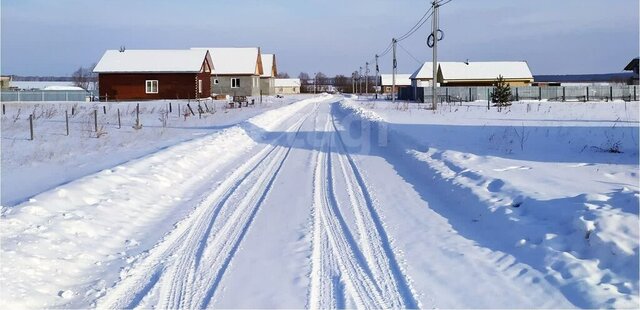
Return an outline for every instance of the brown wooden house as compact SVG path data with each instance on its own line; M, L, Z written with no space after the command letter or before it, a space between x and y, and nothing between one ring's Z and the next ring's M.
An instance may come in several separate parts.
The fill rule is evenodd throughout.
M100 100L144 100L167 99L194 99L211 97L211 73L213 69L213 64L208 50L107 50L93 71L98 74Z

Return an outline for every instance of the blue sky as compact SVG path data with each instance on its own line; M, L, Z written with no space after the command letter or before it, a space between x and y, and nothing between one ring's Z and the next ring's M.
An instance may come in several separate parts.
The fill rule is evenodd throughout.
M156 0L1 0L1 74L36 75L70 75L77 67L97 62L105 50L125 45L129 49L171 49L195 47L260 46L264 52L276 53L279 70L296 76L300 71L348 75L385 48L393 37L405 33L422 15L430 5L427 0L262 0L188 0L178 1ZM441 28L447 36L440 42L439 59L452 61L527 60L534 74L602 73L620 72L629 60L639 55L639 0L536 0L453 0L441 8ZM431 60L431 51L424 42L431 28L429 23L411 37L401 42L402 47L419 60ZM419 63L398 47L399 73L412 73ZM380 68L382 72L391 72L391 59L388 55L381 59Z

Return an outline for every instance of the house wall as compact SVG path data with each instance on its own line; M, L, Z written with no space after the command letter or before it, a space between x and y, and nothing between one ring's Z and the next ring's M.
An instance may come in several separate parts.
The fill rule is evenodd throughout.
M275 78L271 77L265 78L267 77L261 77L260 80L260 91L261 89L263 95L274 95L275 93L274 84Z
M256 75L211 75L211 89L212 93L224 95L235 96L233 95L242 96L260 96L260 77ZM236 88L231 88L231 78L240 78L240 87ZM215 82L216 78L218 81L217 85Z
M299 94L300 92L300 87L274 87L274 93L277 94Z
M99 76L99 94L101 100L105 100L105 95L108 100L144 100L167 99L187 99L204 98L210 96L210 73L202 73L198 74L194 73L101 73ZM158 80L158 93L152 94L146 94L146 80ZM201 79L203 87L201 95L197 93L197 79Z

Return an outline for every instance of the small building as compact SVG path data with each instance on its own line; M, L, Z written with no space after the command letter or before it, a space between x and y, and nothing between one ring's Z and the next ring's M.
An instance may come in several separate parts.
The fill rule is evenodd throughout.
M207 50L107 50L95 67L94 72L98 74L99 88L99 95L101 100L142 100L165 99L196 99L210 97L210 80L213 63Z
M7 89L11 87L12 77L10 76L0 76L0 88L3 89Z
M447 62L439 63L438 74L438 81L442 87L463 86L463 87L484 86L492 86L496 83L498 76L502 76L507 84L513 87L524 86L530 86L534 79L528 65L525 61L514 61L508 62Z
M381 74L380 77L381 93L386 94L397 93L400 89L409 88L411 87L411 74L396 74L395 79L396 90L395 93L392 89L393 81L393 74Z
M632 59L629 64L626 65L624 69L626 71L632 71L633 75L630 80L630 84L633 85L639 85L639 66L640 58L636 57L637 58Z
M211 90L214 95L245 96L260 96L260 78L263 73L262 59L259 47L250 47L248 48L193 48L193 50L208 50L215 65L214 69L211 73Z
M276 94L299 94L301 90L301 83L300 79L296 78L292 78L288 79L274 79L274 89Z
M275 95L275 86L274 82L277 74L276 58L274 54L261 54L262 59L263 73L260 77L260 89L263 95Z

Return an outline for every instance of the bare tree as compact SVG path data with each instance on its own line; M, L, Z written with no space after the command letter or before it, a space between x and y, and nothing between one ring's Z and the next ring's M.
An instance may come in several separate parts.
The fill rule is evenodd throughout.
M304 72L301 72L298 76L301 82L301 92L307 92L307 93L311 91L311 92L314 90L309 88L309 82L308 82L310 78L308 73Z
M84 67L82 66L75 71L72 75L72 80L75 86L79 87L85 90L89 90L89 86L96 81L95 73L94 75L93 70L96 64L95 64L90 67Z
M318 72L315 76L315 82L317 91L320 92L329 91L329 80L327 76L323 73L322 72Z
M290 78L289 74L285 72L280 72L275 76L278 78Z
M336 75L334 81L334 85L338 91L343 92L351 92L351 85L350 81L346 76L342 75Z

